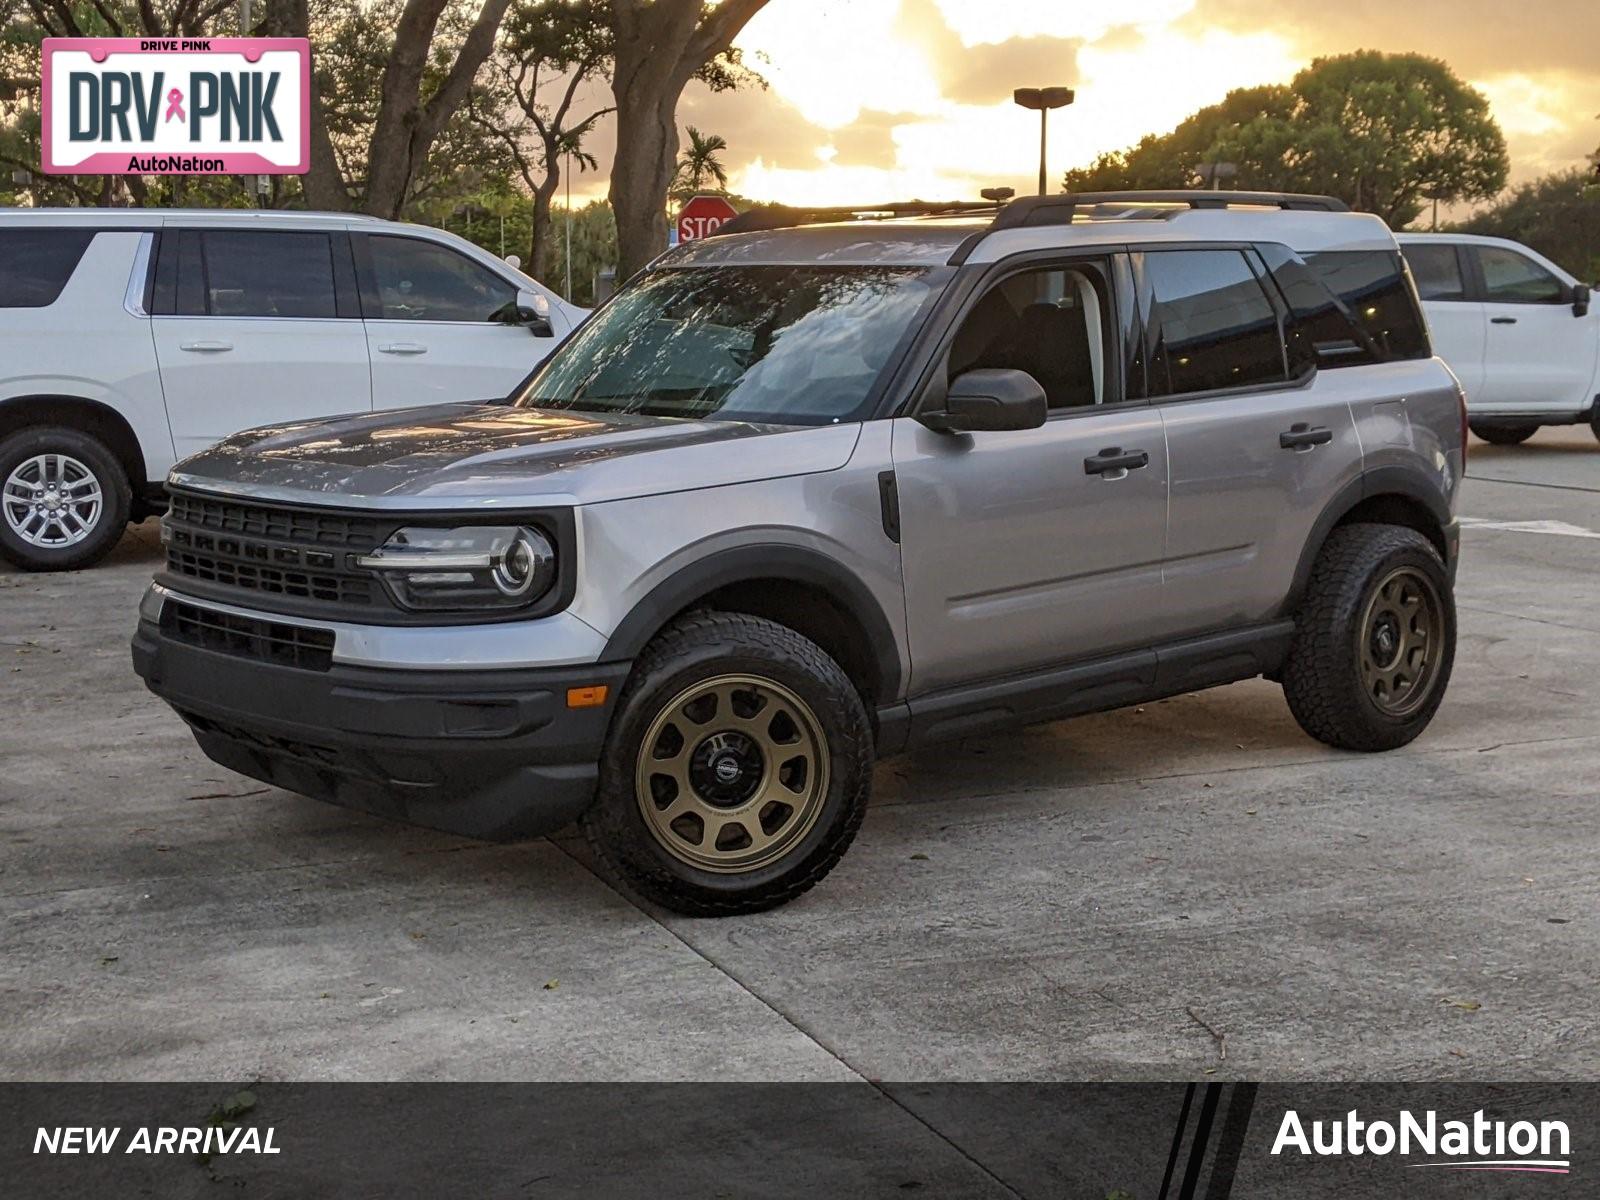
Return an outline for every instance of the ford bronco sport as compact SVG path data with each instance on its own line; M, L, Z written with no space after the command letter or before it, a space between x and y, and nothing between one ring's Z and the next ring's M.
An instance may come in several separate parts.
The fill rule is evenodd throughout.
M1039 197L980 214L819 223L768 212L665 254L583 325L501 405L448 406L254 430L180 464L171 475L165 568L144 597L132 654L140 675L187 720L205 754L236 771L297 792L480 838L537 835L577 819L603 864L641 895L686 914L748 913L793 899L833 868L862 824L875 755L1262 676L1280 681L1296 719L1312 737L1349 750L1386 751L1415 739L1437 711L1451 670L1464 408L1457 380L1431 352L1414 289L1388 228L1320 197L1177 193Z

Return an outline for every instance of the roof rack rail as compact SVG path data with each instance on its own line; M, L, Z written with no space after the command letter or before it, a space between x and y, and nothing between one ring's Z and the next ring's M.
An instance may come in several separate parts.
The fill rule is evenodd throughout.
M889 214L896 217L913 216L965 215L995 212L1002 205L993 201L958 201L944 202L905 201L880 204L837 206L791 206L778 204L758 205L726 222L708 236L788 228L817 223L848 220L870 215Z
M1130 190L1035 196L1014 200L1001 209L990 230L1070 224L1078 209L1107 204L1187 205L1190 209L1225 209L1231 206L1275 207L1287 210L1345 212L1350 210L1344 201L1332 196L1273 192L1190 190L1142 191Z

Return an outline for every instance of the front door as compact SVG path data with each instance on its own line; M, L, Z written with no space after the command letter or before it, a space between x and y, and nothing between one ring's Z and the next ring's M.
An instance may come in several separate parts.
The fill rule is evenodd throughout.
M505 397L567 333L559 305L551 305L552 336L534 336L527 327L508 324L498 316L517 299L517 287L503 276L448 245L415 236L382 234L353 235L362 282L367 341L372 365L374 404L378 409L495 400Z
M156 353L175 449L180 459L203 450L239 430L371 410L371 389L366 342L352 292L342 305L335 279L335 253L345 251L338 234L279 230L168 230L163 234L152 325Z
M934 389L967 369L1000 367L1028 371L1044 386L1050 403L1050 417L1041 428L1014 432L936 433L910 417L895 420L892 444L899 502L913 696L987 678L1034 670L1150 643L1141 616L1159 605L1167 490L1167 457L1160 416L1142 403L1122 403L1120 328L1106 261L1087 261L1021 270L998 282L981 297L956 332ZM1119 457L1136 465L1108 469L1105 462Z
M1484 384L1472 407L1502 412L1576 413L1588 407L1593 398L1589 393L1600 345L1600 311L1577 317L1572 302L1572 286L1526 255L1507 247L1474 244L1470 249L1481 271L1487 326Z

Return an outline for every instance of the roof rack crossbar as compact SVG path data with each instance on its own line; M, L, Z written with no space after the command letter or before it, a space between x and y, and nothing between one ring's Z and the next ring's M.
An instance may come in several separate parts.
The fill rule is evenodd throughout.
M1000 210L990 230L1069 224L1079 209L1110 204L1186 205L1191 209L1225 209L1231 206L1242 205L1304 211L1345 212L1350 210L1345 202L1333 196L1274 192L1236 191L1167 190L1163 191L1114 191L1061 194L1018 198Z

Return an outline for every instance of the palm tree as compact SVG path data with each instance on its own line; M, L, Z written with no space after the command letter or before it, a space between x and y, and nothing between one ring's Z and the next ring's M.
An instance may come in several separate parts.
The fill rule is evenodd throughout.
M721 135L705 134L691 125L685 129L690 143L678 159L673 190L674 197L688 197L706 190L708 182L714 181L718 191L726 191L729 175L718 153L727 149L727 142Z

